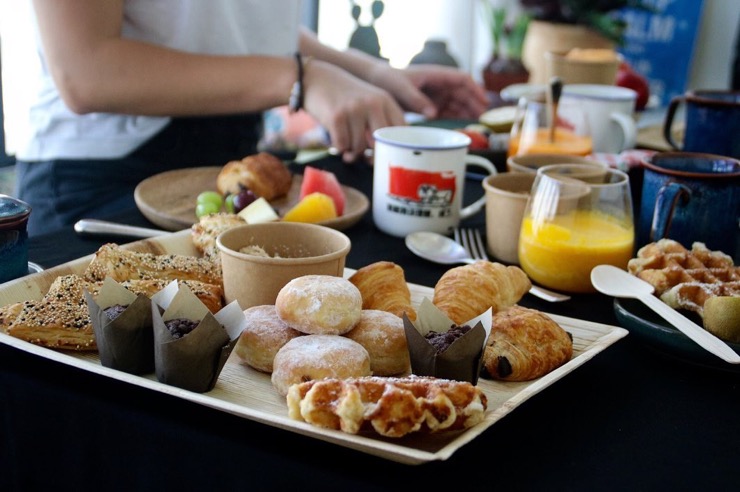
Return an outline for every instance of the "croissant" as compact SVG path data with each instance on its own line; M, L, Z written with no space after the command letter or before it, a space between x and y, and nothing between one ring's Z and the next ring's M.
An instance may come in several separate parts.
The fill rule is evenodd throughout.
M455 324L462 324L486 311L490 307L496 312L517 303L531 287L531 282L525 273L518 267L481 260L472 264L453 268L444 273L435 286L432 303L449 317Z
M244 188L251 190L256 196L264 198L269 201L285 195L290 191L292 184L292 175L284 163L274 155L264 152L248 156L239 161L230 161L222 168L217 177L217 189L222 194L237 194Z
M483 354L484 377L486 374L494 379L513 381L527 381L543 376L571 359L573 351L573 345L570 335L548 316L539 311L518 306L513 306L493 315L492 329Z
M360 291L363 300L362 309L368 309L386 311L401 317L405 313L411 321L416 320L416 312L411 303L411 296L405 278L403 269L397 264L387 261L380 261L358 269L349 279Z

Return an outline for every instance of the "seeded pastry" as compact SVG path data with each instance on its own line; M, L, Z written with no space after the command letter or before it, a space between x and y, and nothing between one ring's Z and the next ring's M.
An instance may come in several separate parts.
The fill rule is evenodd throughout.
M84 297L85 288L94 296L99 292L102 282L90 282L77 275L66 275L56 278L46 295L41 300L27 301L3 310L3 318L7 334L41 346L58 349L92 351L97 350L87 304ZM182 281L213 313L219 311L223 305L222 298L223 294L221 286L195 281ZM163 279L145 279L120 282L120 284L136 294L142 294L150 297L167 285L170 281Z
M126 250L113 243L102 245L85 271L84 277L91 281L103 281L107 275L118 282L129 280L146 279L193 280L222 286L222 281L218 265L209 259L173 254L157 255Z

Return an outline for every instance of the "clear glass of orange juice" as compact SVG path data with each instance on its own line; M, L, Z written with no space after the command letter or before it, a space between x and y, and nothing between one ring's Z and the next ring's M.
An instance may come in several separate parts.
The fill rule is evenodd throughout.
M558 103L554 123L551 127L551 122L553 118L551 106L547 104L542 95L535 95L528 98L521 98L518 104L514 123L511 129L507 157L519 155L544 154L564 154L578 156L586 156L592 153L592 142L590 126L587 115L583 109L572 103Z
M604 170L603 178L596 180L591 175L587 181L580 179L589 169L580 164L560 164L543 167L539 169L526 207L520 233L518 254L521 267L535 283L558 290L576 293L588 293L595 292L590 280L590 272L596 265L607 264L626 269L628 261L633 255L635 233L629 179L624 172L610 168Z

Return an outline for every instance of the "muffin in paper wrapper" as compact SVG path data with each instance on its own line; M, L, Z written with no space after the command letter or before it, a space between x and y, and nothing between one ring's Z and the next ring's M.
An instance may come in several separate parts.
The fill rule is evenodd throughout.
M429 376L466 382L476 385L482 365L482 357L484 346L490 332L492 323L492 310L490 309L473 319L463 324L472 327L469 331L452 343L444 352L438 353L436 349L424 336L431 331L445 333L455 324L426 297L420 305L415 322L410 321L405 315L403 316L404 326L411 361L412 373L418 376Z
M152 324L151 301L144 295L136 295L109 277L106 277L96 297L86 290L84 292L95 337L101 364L107 367L138 375L154 372L154 345ZM112 321L104 310L115 305L126 306L123 312Z
M214 388L220 373L246 324L246 318L235 300L214 315L208 309L186 286L173 282L152 297L151 309L154 332L154 352L156 377L160 382L198 393L207 392ZM180 338L175 338L164 323L173 319L187 319L200 322L193 330Z

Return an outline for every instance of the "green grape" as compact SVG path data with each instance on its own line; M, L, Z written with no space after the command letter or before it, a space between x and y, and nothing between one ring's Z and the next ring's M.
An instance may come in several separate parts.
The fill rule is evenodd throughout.
M229 213L235 213L234 200L235 195L233 194L228 194L225 199L225 203L224 203L226 211Z
M206 215L220 212L220 206L218 206L214 203L208 202L203 203L198 203L195 210L197 218L200 218Z
M213 191L204 191L197 196L196 203L201 204L209 203L214 204L216 208L220 210L223 204L223 198L219 192Z

